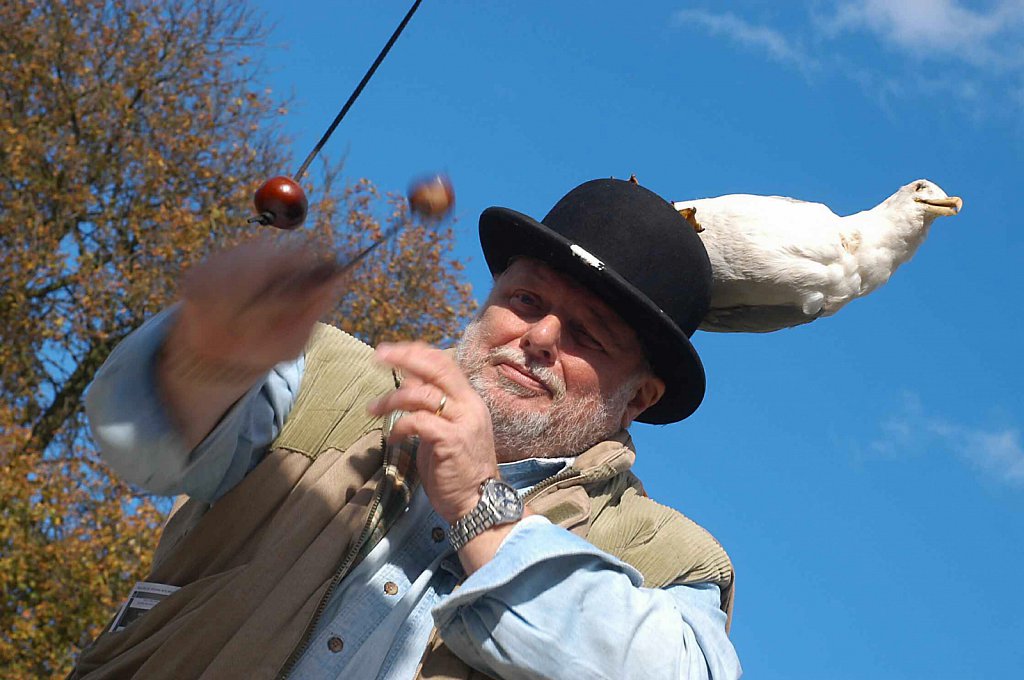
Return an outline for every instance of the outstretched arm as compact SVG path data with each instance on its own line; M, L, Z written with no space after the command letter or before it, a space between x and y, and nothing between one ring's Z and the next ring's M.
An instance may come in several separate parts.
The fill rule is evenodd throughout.
M259 460L283 424L299 386L303 368L301 349L315 320L307 316L319 312L337 283L329 278L311 281L320 260L309 252L262 240L217 255L194 269L182 286L182 301L148 321L115 349L86 393L86 410L103 458L126 480L157 494L185 494L211 502L235 485ZM274 323L284 324L283 334L275 335Z

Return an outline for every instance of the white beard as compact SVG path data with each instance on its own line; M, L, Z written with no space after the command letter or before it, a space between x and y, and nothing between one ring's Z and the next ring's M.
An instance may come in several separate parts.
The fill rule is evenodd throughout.
M552 371L529 360L521 350L505 347L486 350L481 341L480 321L474 321L467 326L457 347L457 362L490 411L495 447L500 463L532 457L549 457L572 456L607 438L619 430L626 407L638 384L638 380L630 380L609 397L603 397L598 390L578 397L571 397L566 394L564 382ZM486 374L484 369L506 360L527 368L535 379L545 385L553 396L550 408L542 412L524 410L519 403L522 399L539 398L536 393L500 375Z

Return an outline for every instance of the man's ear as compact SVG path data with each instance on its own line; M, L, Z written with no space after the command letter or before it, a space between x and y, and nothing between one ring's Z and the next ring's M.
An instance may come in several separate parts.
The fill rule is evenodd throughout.
M633 396L627 404L623 417L621 425L623 429L627 428L637 416L660 400L665 392L665 382L651 373L637 387Z

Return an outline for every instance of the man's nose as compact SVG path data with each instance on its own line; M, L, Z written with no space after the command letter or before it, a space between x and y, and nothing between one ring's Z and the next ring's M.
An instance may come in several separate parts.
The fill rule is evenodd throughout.
M558 356L558 347L560 339L561 323L555 315L549 314L531 325L522 338L521 347L528 358L543 364L553 364Z

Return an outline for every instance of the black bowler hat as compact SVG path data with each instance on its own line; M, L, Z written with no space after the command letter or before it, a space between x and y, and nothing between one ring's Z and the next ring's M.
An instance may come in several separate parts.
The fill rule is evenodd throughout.
M533 257L576 279L598 295L635 330L657 375L666 382L666 392L660 401L637 417L640 422L662 424L680 421L693 413L704 398L706 380L702 364L689 339L709 309L712 274L708 254L693 228L666 200L631 181L602 179L585 182L565 195L540 222L508 208L490 207L481 214L479 227L482 248L491 273L497 276L517 257Z

